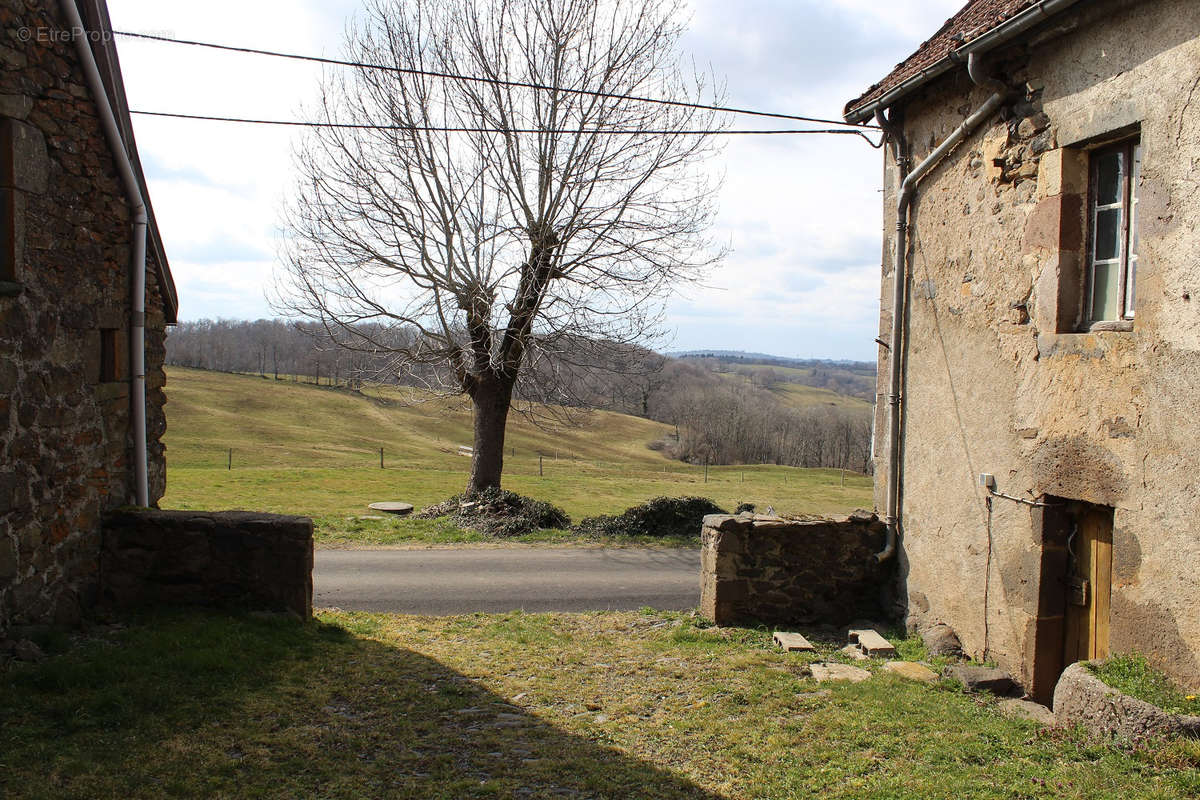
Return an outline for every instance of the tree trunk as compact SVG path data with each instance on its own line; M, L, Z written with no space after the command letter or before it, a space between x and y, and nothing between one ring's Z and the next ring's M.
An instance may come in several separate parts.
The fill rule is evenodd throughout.
M474 494L490 488L500 488L503 464L507 417L510 409L513 387L512 382L494 378L481 380L471 395L473 406L474 430L472 469L467 489L468 493Z

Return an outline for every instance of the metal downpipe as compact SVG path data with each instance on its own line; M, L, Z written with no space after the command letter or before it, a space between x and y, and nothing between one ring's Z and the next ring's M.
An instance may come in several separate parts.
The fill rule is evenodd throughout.
M893 298L891 335L889 347L889 432L888 477L885 518L887 538L884 550L876 554L876 559L882 563L895 555L899 532L899 498L902 473L902 458L899 436L902 412L903 360L903 328L907 310L905 301L908 276L908 244L909 214L918 183L956 146L1002 105L1009 92L1008 87L999 80L983 77L975 54L970 54L967 71L977 84L990 86L995 91L990 97L909 173L900 180L897 200L895 245L893 255ZM900 153L900 140L897 133L889 131L897 143L896 153ZM877 113L876 120L882 119L882 113Z
M69 25L69 32L82 65L89 88L96 104L102 126L130 205L133 225L132 258L130 351L132 423L134 451L134 473L136 504L143 507L149 506L145 368L145 302L148 214L142 193L89 41L86 28L74 0L60 0L60 5Z

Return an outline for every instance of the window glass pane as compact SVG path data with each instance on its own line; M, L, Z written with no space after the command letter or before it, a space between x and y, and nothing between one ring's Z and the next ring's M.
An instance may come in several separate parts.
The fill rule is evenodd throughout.
M1094 258L1098 260L1118 259L1120 255L1121 235L1121 208L1099 210L1096 214L1095 227Z
M1095 160L1095 171L1096 201L1098 205L1107 205L1122 202L1122 153L1118 151L1099 155Z
M1119 283L1119 263L1110 264L1095 264L1093 268L1093 274L1092 320L1110 320L1119 318L1121 314L1118 295Z

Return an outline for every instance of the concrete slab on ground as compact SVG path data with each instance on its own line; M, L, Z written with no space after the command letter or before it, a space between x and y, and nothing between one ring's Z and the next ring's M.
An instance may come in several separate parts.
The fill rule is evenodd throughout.
M873 657L894 657L896 653L895 649L891 643L874 630L870 629L857 629L848 631L848 637L851 643L857 644L866 655Z
M814 652L815 648L802 634L793 632L776 631L773 636L773 640L786 652Z

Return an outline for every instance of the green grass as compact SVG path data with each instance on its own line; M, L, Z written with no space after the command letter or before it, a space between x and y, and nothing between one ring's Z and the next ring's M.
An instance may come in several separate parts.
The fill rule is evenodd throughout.
M1200 699L1195 695L1189 695L1172 683L1166 675L1151 666L1143 655L1135 653L1113 656L1098 665L1088 664L1089 669L1106 684L1130 696L1152 704L1170 713L1200 715Z
M0 795L9 798L359 798L584 797L607 798L1190 798L1200 793L1200 741L1115 745L1089 738L1080 730L1052 731L998 714L995 698L967 695L944 684L918 685L880 671L865 683L816 685L805 670L815 656L774 651L765 630L714 628L689 614L636 613L475 615L443 618L327 613L312 624L199 614L164 615L95 637L37 666L20 665L0 675Z
M167 492L160 505L177 509L246 509L313 516L317 521L317 542L331 545L471 542L479 537L415 520L379 522L357 518L372 515L366 505L377 500L405 500L421 508L464 490L470 459L457 455L458 445L471 443L469 409L458 400L440 399L408 406L323 387L171 367L168 371ZM843 487L841 471L762 466L710 468L706 484L704 468L674 462L645 447L668 432L667 426L624 415L596 412L586 415L579 427L545 431L516 416L511 423L504 487L563 507L573 518L616 513L656 496L701 495L732 511L742 501L793 513L842 513L872 504L871 478L849 473ZM572 537L540 533L528 541L567 540ZM384 447L385 469L379 469L379 447ZM233 448L233 469L228 469L228 449ZM376 391L393 398L395 392Z
M840 394L830 390L799 383L778 383L771 386L768 391L778 399L783 405L800 410L823 406L869 412L872 405L863 399ZM748 378L732 373L717 373L727 380L749 383ZM803 372L805 371L791 368L790 372Z

